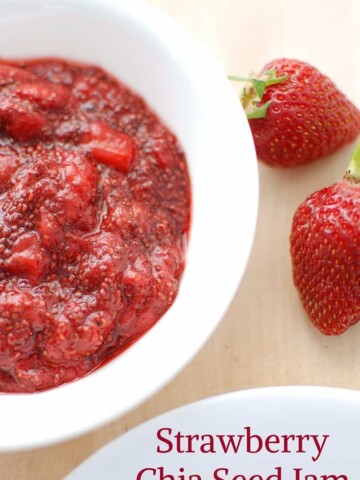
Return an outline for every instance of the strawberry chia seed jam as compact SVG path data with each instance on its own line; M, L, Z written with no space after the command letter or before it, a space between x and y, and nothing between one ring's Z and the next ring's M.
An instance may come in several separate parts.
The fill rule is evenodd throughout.
M52 59L0 63L0 392L32 392L48 389L83 376L123 349L153 325L173 303L184 267L184 257L190 218L190 184L185 157L175 137L149 109L143 100L100 68Z

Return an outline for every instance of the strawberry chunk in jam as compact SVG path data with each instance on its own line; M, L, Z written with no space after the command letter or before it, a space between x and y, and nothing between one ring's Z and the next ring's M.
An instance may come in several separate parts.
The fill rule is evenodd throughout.
M175 300L184 266L184 247L189 228L190 210L190 186L185 157L174 135L164 126L141 98L100 68L52 59L0 63L0 392L31 392L45 390L84 376L118 353L152 326L166 311Z
M88 144L93 158L97 161L113 167L125 173L129 172L130 168L135 156L135 152L134 143L129 135L120 132L113 129L108 125L106 123L97 121L90 124L90 130L88 134L84 135L83 142Z

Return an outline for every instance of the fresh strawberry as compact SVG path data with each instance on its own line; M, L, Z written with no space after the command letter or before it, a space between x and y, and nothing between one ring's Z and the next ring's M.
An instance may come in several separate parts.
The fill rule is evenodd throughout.
M346 144L356 139L360 132L360 111L341 93L330 79L308 64L297 60L279 59L266 64L258 78L245 79L241 77L228 77L238 81L250 80L250 87L244 88L241 99L248 117L255 144L258 159L273 166L284 167L293 167L311 162L322 157L332 154Z
M360 320L360 143L354 154L345 177L340 181L309 196L298 208L294 215L290 240L294 281L305 309L313 323L317 326L322 333L329 335L337 335L343 333L347 328Z

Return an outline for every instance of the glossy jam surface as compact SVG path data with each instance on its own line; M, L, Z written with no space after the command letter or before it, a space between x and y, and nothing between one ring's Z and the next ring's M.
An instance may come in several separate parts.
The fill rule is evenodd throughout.
M0 63L0 392L30 392L44 390L84 376L145 332L161 317L174 301L184 267L184 255L190 219L190 185L185 157L175 137L160 121L141 98L100 68L52 59Z

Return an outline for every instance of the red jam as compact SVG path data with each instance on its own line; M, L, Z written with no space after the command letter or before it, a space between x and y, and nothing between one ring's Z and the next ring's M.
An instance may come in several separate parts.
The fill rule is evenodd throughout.
M83 376L120 351L151 327L173 303L184 267L185 248L190 219L190 185L185 157L174 135L164 126L141 98L100 68L52 59L0 63L0 392L33 392L51 388Z

